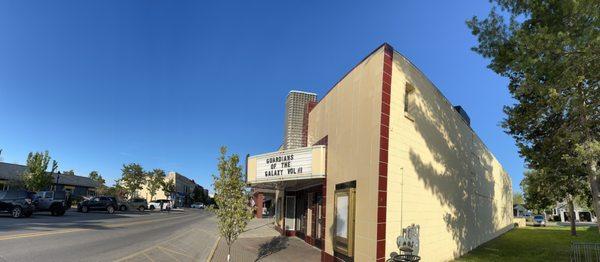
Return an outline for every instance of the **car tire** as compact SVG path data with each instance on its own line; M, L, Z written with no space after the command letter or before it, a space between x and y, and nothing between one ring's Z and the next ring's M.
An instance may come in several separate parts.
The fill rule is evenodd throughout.
M155 206L154 205L150 205L150 208L148 209L153 210L155 209Z
M82 206L81 211L81 212L86 213L90 212L89 211L89 208L86 206Z
M66 210L59 210L57 213L58 216L63 216L66 212Z
M11 216L14 218L19 218L23 216L23 211L21 207L18 206L14 207L11 211Z
M146 207L145 209L145 206L140 206L139 205L138 210L141 212L145 211Z
M121 205L119 209L121 211L127 211L127 207L125 205Z
M109 206L107 207L107 211L109 214L113 214L115 212L115 208L113 206Z

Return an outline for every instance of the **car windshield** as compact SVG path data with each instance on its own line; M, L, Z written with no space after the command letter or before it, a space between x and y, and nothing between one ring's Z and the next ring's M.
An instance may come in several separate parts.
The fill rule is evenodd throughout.
M536 216L534 216L534 219L539 219L537 220L541 219L544 219L544 217L540 215Z

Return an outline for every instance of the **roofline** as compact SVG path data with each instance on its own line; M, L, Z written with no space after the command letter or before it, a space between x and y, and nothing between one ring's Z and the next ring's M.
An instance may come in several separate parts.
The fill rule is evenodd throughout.
M288 95L292 93L299 93L304 94L313 95L317 96L317 94L315 93L303 91L296 90L292 90L288 92Z
M357 63L340 78L325 94L320 100L319 99L313 108L313 109L317 107L324 98L344 79L356 68L361 64L368 58L383 47L388 46L392 51L394 50L392 46L386 42L384 42L384 43L380 45L372 51Z

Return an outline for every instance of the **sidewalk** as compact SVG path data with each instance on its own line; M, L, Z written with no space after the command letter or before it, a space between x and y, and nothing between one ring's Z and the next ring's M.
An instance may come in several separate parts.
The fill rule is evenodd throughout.
M274 261L320 261L321 255L321 250L309 245L299 238L293 237L283 237L273 227L272 219L254 219L247 225L247 231L241 234L231 248L231 262ZM223 239L221 239L213 255L212 261L217 262L222 262L227 260L227 245Z

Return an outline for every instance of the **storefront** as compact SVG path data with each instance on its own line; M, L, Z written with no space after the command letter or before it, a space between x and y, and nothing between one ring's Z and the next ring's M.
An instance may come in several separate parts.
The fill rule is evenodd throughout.
M304 139L298 143L306 147L287 149L249 157L248 162L248 183L253 189L256 196L269 191L275 200L275 218L278 229L285 235L298 237L321 249L323 261L385 261L391 252L410 249L424 261L447 261L461 255L512 228L512 191L510 179L500 164L471 128L468 116L462 108L453 106L429 80L408 60L385 43L370 54L347 74L318 102L312 100L309 93L298 95L301 99L286 103L290 109L305 100L304 117L295 117L303 122L295 123L292 117L286 119L286 133ZM302 111L295 107L292 116ZM300 127L298 133L294 133L294 126Z
M324 231L323 222L323 187L325 179L325 164L326 146L315 146L281 151L254 156L248 159L248 184L252 186L255 196L254 200L257 211L257 217L264 217L272 214L281 233L290 236L296 236L315 246L322 248Z

